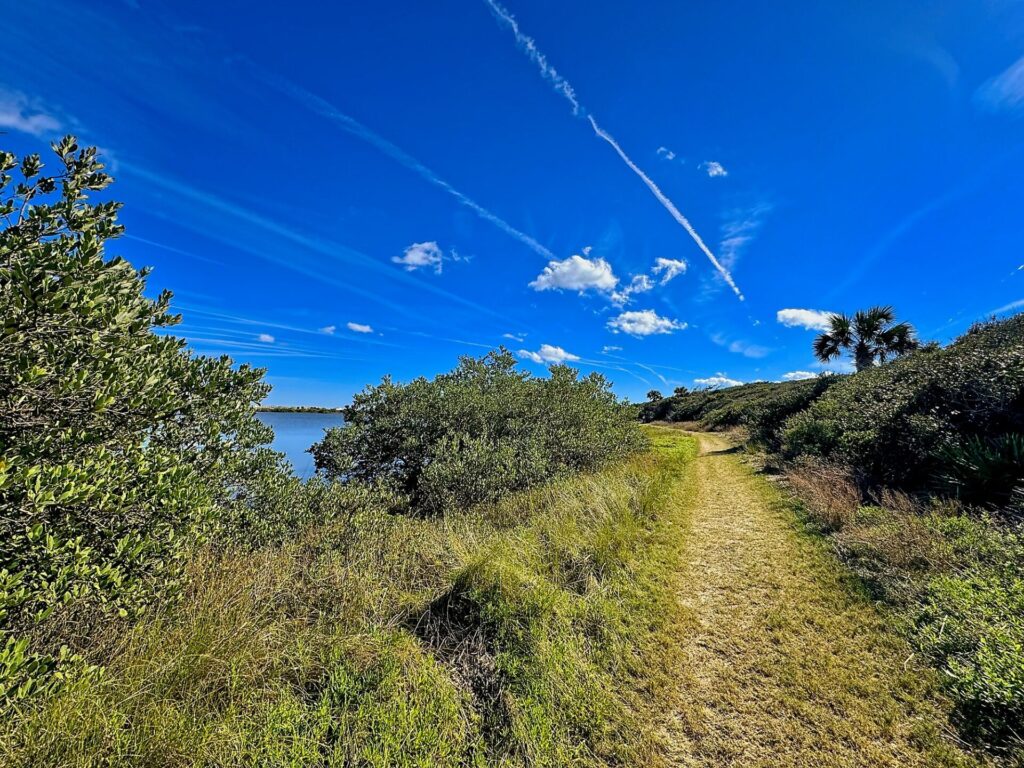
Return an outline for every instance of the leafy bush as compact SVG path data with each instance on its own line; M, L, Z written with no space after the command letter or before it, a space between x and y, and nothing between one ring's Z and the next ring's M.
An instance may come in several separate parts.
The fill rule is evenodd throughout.
M456 369L429 381L422 377L402 386L388 378L356 395L351 405L344 409L345 425L330 430L312 450L317 466L328 477L347 482L377 482L409 498L419 510L435 512L489 500L564 473L595 467L610 459L634 453L647 444L630 411L618 404L605 379L596 373L579 379L577 372L565 366L553 366L546 380L515 370L515 359L502 349L478 359L463 358Z
M851 466L872 482L914 488L930 486L950 469L950 451L968 445L977 435L989 439L1024 431L1024 315L978 326L947 348L920 352L880 367L868 369L842 380L785 425L782 445L786 456L810 455ZM1020 464L1008 452L1000 461L1010 460L1017 478L1022 475Z
M778 448L781 428L788 417L804 409L827 390L839 377L824 375L813 379L781 383L759 382L717 390L683 391L671 397L641 405L641 418L645 421L698 421L704 428L714 430L737 426L747 427L753 440L774 450Z
M259 448L271 435L253 414L268 389L259 370L232 367L231 360L194 357L184 350L184 342L161 332L179 319L169 313L169 292L153 300L144 295L146 270L137 271L121 258L105 256L105 243L123 232L117 221L119 203L88 201L111 183L93 149L80 149L71 136L54 145L59 167L55 175L43 175L41 158L0 153L0 305L0 611L0 698L25 696L56 680L75 658L64 645L105 616L135 614L174 589L190 541L198 536L217 506L260 502L257 482L279 471L277 455ZM17 169L23 179L16 184L10 172Z

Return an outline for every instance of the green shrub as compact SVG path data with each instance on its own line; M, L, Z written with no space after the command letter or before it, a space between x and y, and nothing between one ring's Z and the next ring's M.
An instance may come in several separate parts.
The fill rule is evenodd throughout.
M780 443L780 431L787 418L806 408L840 378L833 375L824 375L813 379L789 382L758 382L717 390L683 391L671 397L642 405L640 416L643 421L698 421L704 429L716 430L739 426L746 427L754 441L776 451Z
M76 659L64 643L84 635L103 617L136 614L173 591L191 541L200 535L216 508L260 498L254 481L280 471L276 454L256 449L271 436L253 414L268 389L259 370L232 367L231 360L194 357L184 349L184 342L162 332L179 319L169 314L169 292L152 301L144 295L146 270L137 271L121 258L105 256L105 243L123 232L117 221L119 203L88 201L111 183L93 149L80 149L71 136L54 145L59 170L44 176L41 158L0 152L0 215L6 223L0 234L0 363L0 698L23 696L61 675Z
M950 454L980 435L987 440L1024 431L1024 314L1005 321L979 325L948 348L924 351L843 379L802 412L792 417L783 430L783 452L789 459L805 454L851 466L871 482L910 488L928 488L957 467ZM1020 477L1021 466L1009 453L1001 459L1004 470L1008 459Z
M579 379L577 372L565 366L552 366L549 378L537 378L515 369L515 359L504 349L477 359L463 357L457 369L428 381L422 377L402 386L385 377L380 385L366 388L344 411L346 424L330 430L312 450L318 469L343 482L377 482L410 499L415 508L433 513L494 499L567 472L583 470L642 449L646 442L630 411L617 402L605 379L596 373Z

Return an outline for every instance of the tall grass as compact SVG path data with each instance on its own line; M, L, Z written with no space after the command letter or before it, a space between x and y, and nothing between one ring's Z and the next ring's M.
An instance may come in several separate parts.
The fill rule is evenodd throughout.
M618 466L432 520L373 512L307 530L299 538L254 552L197 552L182 600L133 625L114 626L84 650L91 661L106 666L103 676L83 677L53 696L20 704L0 726L0 764L24 766L165 765L374 766L658 764L661 754L653 723L674 689L669 678L679 616L670 581L680 539L669 506L659 504L695 451L689 437L659 434L657 450Z

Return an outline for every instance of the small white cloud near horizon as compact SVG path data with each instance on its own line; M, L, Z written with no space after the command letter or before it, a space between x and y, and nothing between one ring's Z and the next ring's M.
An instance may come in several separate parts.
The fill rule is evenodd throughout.
M262 343L273 344L275 341L275 337L267 333L261 333L257 336L257 340Z
M664 285L679 275L685 274L689 264L683 259L676 260L658 257L651 271L654 276L660 275L659 285Z
M724 177L728 176L728 172L722 164L716 161L707 161L701 164L701 169L705 171L709 177L713 178L720 177Z
M742 385L744 382L727 377L724 373L718 372L714 376L703 378L697 378L693 380L695 384L702 387L713 388L725 388Z
M661 145L656 152L657 155L669 161L674 160L676 156L675 152Z
M788 308L777 311L777 321L787 327L799 327L809 330L828 330L830 326L830 319L837 313L821 310Z
M1024 57L1021 57L1004 71L984 84L976 91L975 98L977 103L986 109L993 112L1017 112L1024 113Z
M601 350L602 354L608 354L612 352L622 351L623 347L612 345L606 345Z
M528 285L536 291L555 290L570 290L583 294L590 290L608 293L613 292L618 283L618 279L614 274L611 266L604 258L586 259L590 249L585 248L582 255L573 255L563 261L552 260L544 268L541 274Z
M42 138L53 138L53 134L61 131L63 126L60 120L47 112L36 102L21 92L9 90L0 87L0 127L7 128Z
M607 328L614 333L623 332L634 337L642 337L659 334L669 334L677 330L684 330L688 324L676 320L659 316L654 310L648 309L646 310L624 312L608 321Z
M335 325L329 325L318 329L320 333L328 335L333 335L337 329Z
M359 333L373 333L373 329L370 325L357 323L349 321L345 326L351 331Z
M407 247L402 256L392 257L391 261L402 265L406 271L415 271L421 268L432 269L435 274L441 274L443 269L444 254L437 242L433 241L414 243Z
M570 353L560 347L543 343L538 351L532 351L523 349L519 350L517 354L523 359L527 359L539 364L559 364L569 361L576 361L580 360L579 356Z
M797 381L817 378L819 374L808 371L792 371L785 374L781 377L783 381Z

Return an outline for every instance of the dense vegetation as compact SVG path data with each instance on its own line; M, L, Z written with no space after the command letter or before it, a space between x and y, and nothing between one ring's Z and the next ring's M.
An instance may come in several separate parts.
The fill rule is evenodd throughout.
M978 324L947 348L926 347L883 365L869 366L856 374L781 384L757 383L723 390L686 393L643 405L642 414L648 420L696 421L706 428L742 427L785 473L805 501L816 525L832 537L838 550L878 596L897 606L910 638L939 666L959 706L963 732L1001 753L1024 749L1024 562L1024 314L1009 319Z
M27 696L83 666L74 651L106 618L136 616L157 599L166 599L176 589L188 551L219 522L213 510L257 504L268 477L283 477L276 456L261 447L272 435L254 416L256 404L268 393L261 371L187 353L183 341L160 332L178 321L168 313L169 293L152 300L143 294L146 273L105 254L105 243L121 234L117 203L89 201L111 183L93 149L79 149L71 137L54 146L58 170L48 176L39 157L0 153L0 316L0 619L0 700Z
M552 366L546 379L515 370L515 358L504 349L479 359L464 357L457 368L430 381L422 377L403 385L387 379L355 396L351 405L343 409L345 425L328 430L323 441L312 448L317 467L329 478L380 485L406 498L414 509L433 513L490 500L566 473L595 468L608 461L635 453L646 445L631 412L617 402L606 380L596 372L580 379L575 370L563 365Z
M556 366L544 380L520 373L502 350L433 380L371 387L345 412L352 425L330 434L316 450L324 475L302 484L265 445L271 434L254 415L267 390L262 371L192 354L171 334L170 296L145 297L145 274L105 250L121 232L117 202L93 201L111 183L96 155L67 138L54 146L59 170L45 176L40 158L0 154L0 309L0 765L422 765L651 763L657 759L654 715L670 694L669 662L678 634L671 568L678 544L660 502L693 452L692 440L672 435L655 454L629 411L615 401L603 379Z

